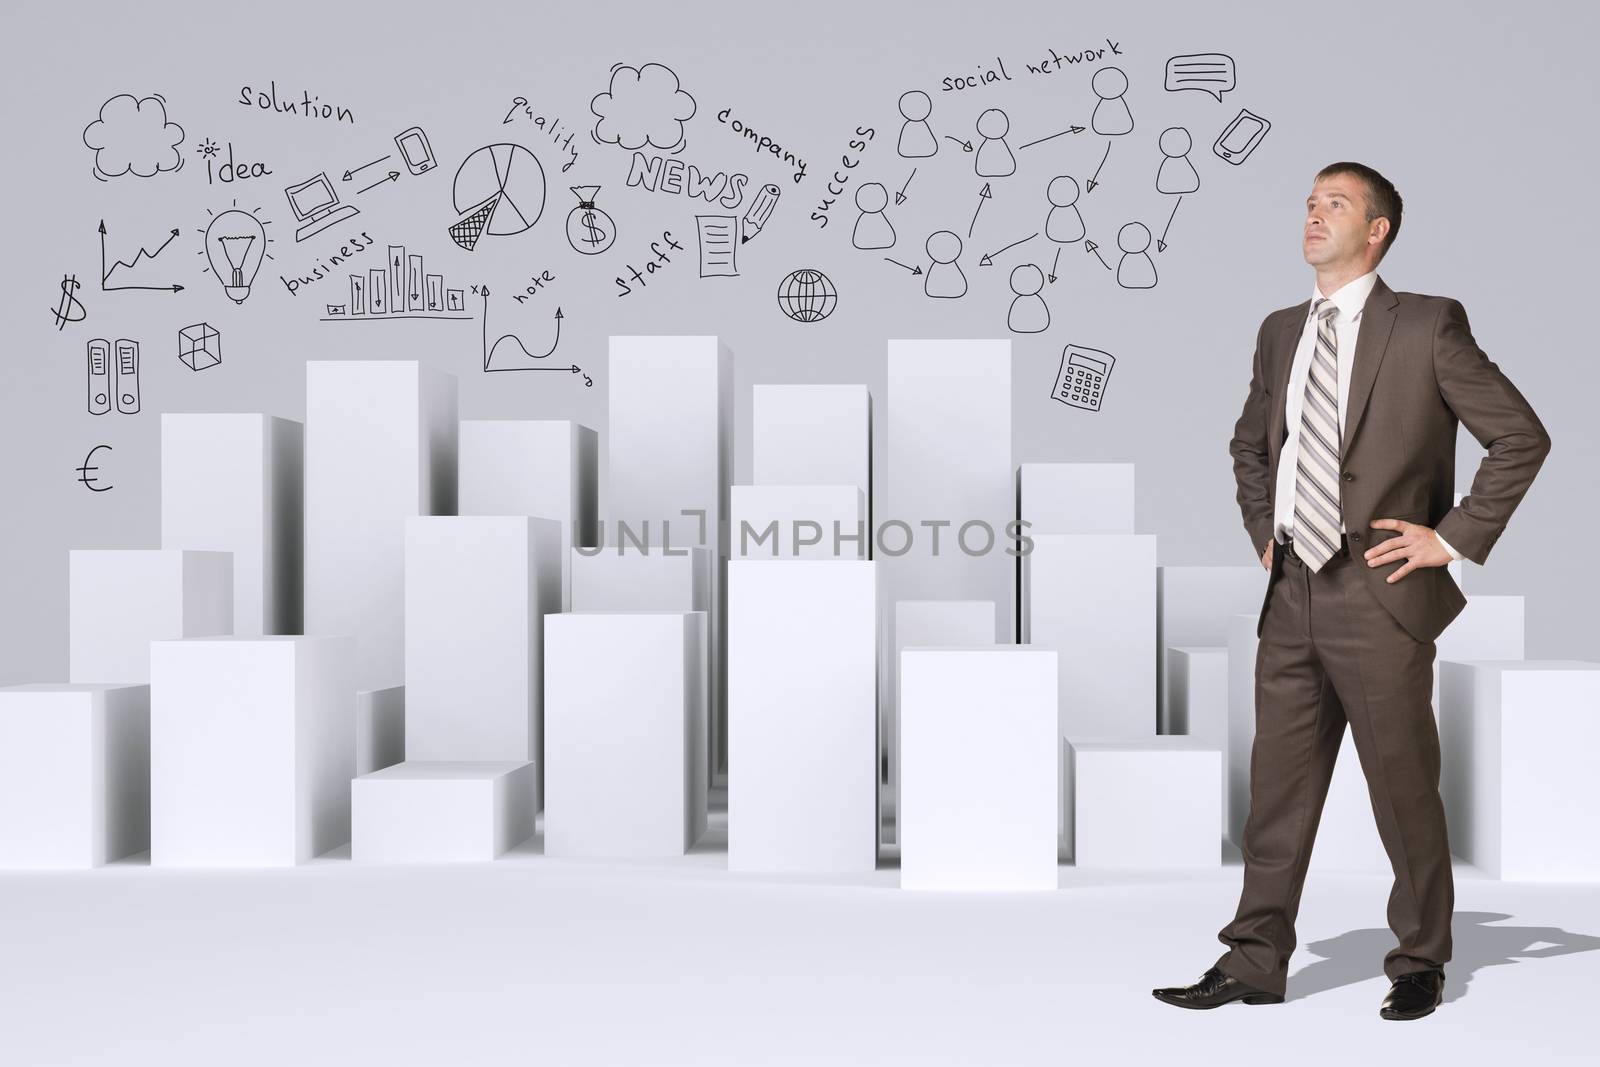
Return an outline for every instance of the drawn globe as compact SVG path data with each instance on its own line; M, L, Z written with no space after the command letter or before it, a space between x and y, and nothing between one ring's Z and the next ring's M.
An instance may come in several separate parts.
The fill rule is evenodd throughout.
M837 293L831 281L818 270L803 268L794 271L783 278L778 289L778 302L781 309L788 317L797 322L814 322L823 320L829 316L837 304Z

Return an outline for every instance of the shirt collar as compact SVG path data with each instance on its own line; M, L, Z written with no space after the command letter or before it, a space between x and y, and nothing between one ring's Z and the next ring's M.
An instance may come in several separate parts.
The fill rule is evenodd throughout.
M1328 297L1339 309L1341 322L1353 322L1360 314L1377 281L1377 272L1373 270L1347 283ZM1322 299L1322 294L1314 282L1311 305L1315 306L1318 300Z

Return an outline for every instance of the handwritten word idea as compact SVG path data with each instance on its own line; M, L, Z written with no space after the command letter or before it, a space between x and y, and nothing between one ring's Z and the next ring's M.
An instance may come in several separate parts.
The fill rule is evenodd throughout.
M217 166L212 158L207 157L206 164L208 184L213 184L217 182L228 183L267 176L273 173L269 167L262 163L236 162L232 144L227 142L226 161Z

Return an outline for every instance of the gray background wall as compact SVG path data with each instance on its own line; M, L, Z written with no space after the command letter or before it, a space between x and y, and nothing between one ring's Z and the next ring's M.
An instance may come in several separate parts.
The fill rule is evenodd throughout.
M1397 289L1453 295L1466 303L1478 341L1529 397L1553 435L1552 457L1470 592L1527 594L1530 657L1600 657L1590 609L1600 582L1585 556L1600 432L1590 410L1598 386L1588 266L1596 244L1593 13L1570 4L1142 4L1113 9L1048 3L756 4L279 3L249 8L149 1L138 4L10 4L0 21L7 150L0 289L10 339L0 363L0 682L65 676L67 548L157 545L160 411L261 411L302 419L306 358L417 358L459 375L464 417L571 417L606 432L607 334L716 332L736 358L736 480L748 480L750 385L768 382L867 382L881 411L888 337L1013 337L1016 460L1132 461L1138 465L1137 528L1158 534L1163 564L1248 563L1254 556L1239 522L1226 443L1247 387L1252 340L1265 313L1306 298L1314 279L1298 253L1303 197L1318 166L1343 157L1368 161L1391 176L1407 200L1403 232L1380 272ZM1006 110L1015 147L1091 119L1091 64L1030 76L1026 64L1105 43L1117 41L1136 129L1117 142L1083 214L1114 265L1116 228L1133 219L1160 231L1174 198L1156 192L1157 134L1171 124L1192 129L1201 187L1178 210L1154 290L1125 290L1079 245L1064 245L1045 334L1008 334L1009 267L1054 255L1043 234L981 269L978 255L1043 228L1049 178L1093 174L1106 138L1070 134L1019 152L1017 174L997 179L961 261L972 288L963 300L928 300L917 277L851 245L854 185L871 180L898 189L916 166L906 204L891 210L900 261L926 265L922 242L936 228L966 232L983 180L951 140L930 160L897 157L898 95L916 87L932 95L934 132L969 139L982 109ZM745 172L753 188L774 181L784 192L766 228L740 252L739 278L699 278L692 218L704 201L624 186L631 154L591 140L589 104L617 62L669 64L698 103L680 158L702 169ZM377 243L351 267L378 266L389 243L420 253L456 287L479 282L507 295L546 269L556 280L523 306L496 295L489 329L547 341L555 307L564 311L559 360L576 360L596 381L588 391L563 374L480 374L479 322L318 323L324 303L346 301L345 273L292 297L276 277L306 272L352 231ZM550 182L544 216L531 231L461 251L449 241L451 175L470 150L511 139L539 154ZM331 177L392 150L392 135L415 124L428 131L440 168L357 196L360 217L298 245L283 188L325 170ZM160 93L185 136L181 171L98 182L81 134L106 99ZM202 267L200 230L233 200L271 220L275 241L250 300L234 306ZM141 340L144 411L96 418L85 411L84 345L92 336ZM1118 358L1100 414L1075 411L1049 397L1067 343L1108 350ZM98 291L98 222L105 219L113 259L181 231L141 278L186 286L182 294ZM574 184L596 184L621 236L606 254L582 258L562 237ZM798 266L824 270L841 293L837 312L820 324L790 322L773 299L780 278ZM1222 98L1163 90L1163 65L1171 55L1217 51L1235 57L1238 86ZM282 99L309 93L354 112L352 125L240 106L239 89L272 81ZM1252 158L1236 169L1210 154L1211 140L1242 106L1274 123ZM808 219L858 124L877 131L824 230ZM221 330L224 364L196 375L176 360L178 328L203 320ZM197 148L208 137L272 175L210 186ZM663 229L686 246L639 291L619 299L613 276L643 262ZM805 180L715 120L725 107L806 161ZM573 168L526 116L501 124L515 96L576 132ZM62 275L82 279L86 321L54 328ZM942 93L941 78L996 69L998 56L1012 80ZM74 470L95 444L110 492L86 492ZM1481 449L1462 432L1458 489L1469 483Z

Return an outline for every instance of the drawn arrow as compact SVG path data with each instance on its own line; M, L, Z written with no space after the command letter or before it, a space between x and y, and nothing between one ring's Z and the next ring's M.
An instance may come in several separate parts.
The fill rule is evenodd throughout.
M1111 266L1100 256L1098 250L1099 246L1091 240L1087 240L1085 246L1085 251L1096 256L1106 270L1112 270Z
M906 199L905 192L914 177L917 169L914 166L913 170L900 190L896 192L894 201L897 206L903 204Z
M390 170L385 177L364 188L358 190L358 195L366 192L384 183L389 182L397 181L400 175L398 171Z
M184 287L179 284L162 286L146 285L124 285L110 286L106 284L111 274L119 267L131 269L138 263L141 258L153 259L177 237L179 230L175 228L171 230L167 239L152 252L142 247L131 261L115 260L108 270L106 266L105 240L107 232L105 223L101 219L98 229L100 237L101 291L143 290L148 291L169 291L174 293L183 291Z
M964 141L949 135L944 135L944 139L951 140L962 146L963 150L969 153L973 151L973 147L970 141Z
M985 254L981 257L978 265L981 267L992 266L994 257L998 256L1008 250L1032 239L1038 235L1037 231L1022 239L1013 242L993 252Z
M1077 134L1083 132L1085 128L1080 126L1072 126L1067 129L1019 146L1019 151L1064 135L1071 134Z
M354 175L367 168L387 160L390 158L390 153L375 160L344 172L342 178L343 181L351 181Z
M1157 240L1158 252L1164 252L1167 245L1165 238L1179 207L1184 199L1181 194L1174 206L1161 235Z
M1106 144L1106 148L1101 161L1094 174L1087 182L1087 191L1092 192L1098 184L1098 177L1108 157L1112 142L1109 139Z
M1057 275L1056 270L1060 259L1061 248L1058 246L1056 250L1051 270L1047 276L1047 281L1052 285L1057 279Z
M978 204L969 227L968 236L971 237L975 223L983 203L987 199L992 198L992 193L990 185L987 181L980 191Z
M909 271L914 275L922 275L922 271L920 265L913 267L887 257L882 257L887 261L892 263Z

